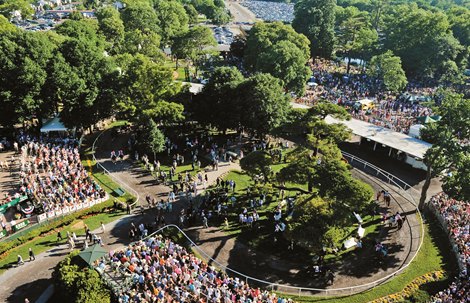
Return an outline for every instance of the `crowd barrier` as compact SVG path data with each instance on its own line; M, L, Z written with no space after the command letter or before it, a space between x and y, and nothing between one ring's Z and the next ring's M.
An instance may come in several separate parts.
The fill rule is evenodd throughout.
M52 210L45 213L39 214L37 217L38 223L41 223L47 220L49 220L75 212L80 210L89 208L95 205L103 202L108 200L110 195L106 194L106 196L102 198L80 203L70 207L64 207L58 210Z

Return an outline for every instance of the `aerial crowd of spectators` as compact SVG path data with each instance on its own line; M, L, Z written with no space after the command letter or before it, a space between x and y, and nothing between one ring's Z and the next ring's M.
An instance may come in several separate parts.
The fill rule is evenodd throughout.
M470 204L465 201L460 201L450 198L444 193L440 193L430 198L430 204L436 211L441 218L448 232L450 237L455 243L459 258L459 262L461 266L461 270L458 278L445 290L441 291L432 298L432 303L463 303L470 302L470 277L469 273L470 263Z
M432 115L431 109L417 102L427 98L435 92L435 88L411 82L407 86L406 93L398 96L383 89L382 82L363 73L356 67L351 68L352 72L347 75L343 65L335 62L318 59L311 63L312 76L309 82L309 88L304 97L298 98L297 102L312 105L319 99L324 99L336 104L342 105L346 107L354 118L366 121L382 127L389 128L397 132L408 133L411 125L417 123L416 118L423 116ZM365 109L354 105L356 102L363 99L369 99L374 100L374 107Z
M18 150L19 154L20 182L18 191L15 195L26 195L31 199L36 201L42 208L45 212L54 210L58 210L66 206L73 206L80 203L96 199L104 198L106 194L104 190L91 178L81 162L77 141L72 139L48 140L35 140L31 138L20 138Z
M119 295L119 303L146 302L225 302L254 302L281 303L291 302L291 299L278 298L276 294L250 287L243 279L230 277L226 274L217 270L179 245L159 235L145 240L141 240L120 251L110 252L110 264L112 268L124 270L130 273L133 281L131 289Z

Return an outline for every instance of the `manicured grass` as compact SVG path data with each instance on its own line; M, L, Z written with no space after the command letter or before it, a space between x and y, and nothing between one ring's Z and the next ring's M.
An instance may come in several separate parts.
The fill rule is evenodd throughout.
M400 274L388 282L368 291L355 295L340 298L336 297L332 298L305 296L295 296L283 294L281 295L291 297L297 302L347 303L359 303L368 302L384 296L402 291L404 287L416 278L430 272L442 270L446 273L448 277L453 277L456 270L456 261L450 250L449 242L446 234L438 227L439 223L431 218L425 225L425 234L423 244L420 251L411 265ZM450 283L449 278L439 281L426 284L420 288L435 293Z

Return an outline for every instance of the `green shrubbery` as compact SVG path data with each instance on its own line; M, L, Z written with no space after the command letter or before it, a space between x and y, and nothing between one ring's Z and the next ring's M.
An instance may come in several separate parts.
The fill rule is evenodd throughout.
M110 291L103 282L98 272L96 272L93 268L85 267L85 264L78 255L79 251L76 250L71 253L57 265L54 271L53 276L55 286L56 286L54 298L56 300L60 300L64 302L85 303L94 303L98 302L103 303L111 303L111 293Z
M2 242L0 242L0 260L4 257L3 255L12 249L37 237L48 233L60 227L68 225L74 221L83 217L100 213L104 212L108 208L112 207L113 203L112 199L108 199L108 200L99 204L93 206L93 207L76 212L54 220L50 222L43 223L38 226L25 234L13 240Z

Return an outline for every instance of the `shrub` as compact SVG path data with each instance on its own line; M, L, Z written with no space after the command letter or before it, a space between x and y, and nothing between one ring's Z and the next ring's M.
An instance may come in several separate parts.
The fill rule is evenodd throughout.
M111 294L109 289L107 289L100 276L93 268L85 267L85 264L78 255L79 251L76 250L71 253L62 261L57 265L53 273L53 277L56 290L55 298L65 302L86 303L94 303L98 302L103 303L110 303Z

